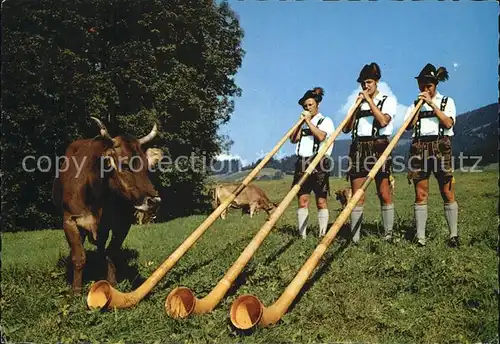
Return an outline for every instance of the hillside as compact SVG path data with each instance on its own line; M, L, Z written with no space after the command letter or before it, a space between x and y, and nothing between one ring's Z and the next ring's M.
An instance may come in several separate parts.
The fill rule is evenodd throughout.
M464 155L473 156L483 156L482 164L498 162L498 104L494 103L476 110L462 114L457 120L456 130L457 136L454 138L453 147L456 152L464 151Z
M234 173L213 175L208 177L208 183L220 182L221 183L240 182L249 174L251 170L245 170L237 172ZM262 169L256 177L255 180L275 180L283 178L283 173L278 169L266 167Z
M475 110L458 115L454 131L455 135L452 141L454 156L458 157L462 151L464 156L482 156L481 165L498 162L498 104L494 103ZM411 131L404 134L395 151L395 154L407 154L411 140Z

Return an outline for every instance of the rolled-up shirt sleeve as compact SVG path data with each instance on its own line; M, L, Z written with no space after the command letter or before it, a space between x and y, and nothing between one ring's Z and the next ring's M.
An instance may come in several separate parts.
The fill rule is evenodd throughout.
M327 134L327 138L331 136L331 135L335 130L335 128L333 122L329 117L325 117L325 118L319 126L319 129Z
M415 105L413 104L411 105L410 105L406 111L404 118L404 121L406 121L411 115L415 107Z
M395 118L397 109L397 103L394 97L388 97L384 103L382 110L382 113L388 115L393 119Z
M444 113L445 115L452 118L454 125L456 122L456 108L455 103L453 99L449 97L445 108Z

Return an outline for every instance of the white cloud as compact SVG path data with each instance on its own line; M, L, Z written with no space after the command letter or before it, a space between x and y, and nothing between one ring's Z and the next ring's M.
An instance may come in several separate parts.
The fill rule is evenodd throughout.
M339 122L344 118L347 113L350 107L354 104L357 97L359 93L362 90L360 86L351 92L346 101L342 106L337 112L338 115L342 116Z
M398 130L402 125L404 121L404 118L409 106L403 105L398 103L397 105L396 116L394 120L394 132Z
M378 90L382 93L394 98L396 100L397 106L396 115L394 119L394 133L399 129L404 121L404 116L409 106L402 104L398 103L397 98L391 89L389 85L385 82L379 82L378 86ZM338 111L335 117L336 120L335 123L338 124L345 118L350 107L354 104L359 92L361 92L361 86L351 92L346 101Z
M225 153L220 154L215 158L220 161L226 160L230 160L239 159L242 165L243 166L247 166L252 163L256 162L257 160L262 159L270 153L270 151L266 151L262 150L259 152L255 152L255 158L245 159L241 157L241 156L237 154ZM273 157L274 159L279 160L293 153L287 154L285 150L283 148L277 151Z
M286 154L283 149L281 149L273 155L273 157L274 159L279 160L289 155L290 154ZM256 153L255 153L257 158L255 160L262 159L270 153L270 151L266 151L262 150L260 152Z
M240 161L243 167L244 166L248 164L248 161L244 159L243 159L238 155L236 155L223 153L217 156L216 159L220 161L227 160L240 160Z

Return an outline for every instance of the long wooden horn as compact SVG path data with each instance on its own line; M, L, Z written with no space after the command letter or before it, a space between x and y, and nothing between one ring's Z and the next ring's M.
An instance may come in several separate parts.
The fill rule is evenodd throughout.
M272 157L288 139L289 136L303 123L304 119L299 119L294 125L275 146L236 188L229 197L224 200L199 226L152 274L145 282L134 291L127 293L123 293L115 289L105 280L98 281L92 284L87 297L87 304L90 308L97 309L106 307L110 309L115 308L126 308L134 306L148 294L151 290L168 272L201 236L215 221L220 215L241 192L256 176Z
M248 294L240 296L234 301L230 310L230 318L233 325L240 329L246 330L258 325L265 327L276 323L285 313L296 297L319 262L321 258L356 205L373 179L384 163L415 115L423 104L423 100L420 100L415 107L413 114L406 120L369 173L366 180L362 186L352 197L345 208L340 214L323 239L311 255L277 301L269 307L265 307L257 297Z
M327 140L311 163L298 183L294 185L275 210L227 272L212 291L202 299L198 299L190 289L185 287L178 287L172 290L167 297L165 304L166 311L172 318L185 318L192 314L202 314L212 311L225 295L238 276L265 239L275 224L299 191L301 186L313 171L341 131L348 122L357 109L361 102L359 99L356 104L348 114L341 124Z

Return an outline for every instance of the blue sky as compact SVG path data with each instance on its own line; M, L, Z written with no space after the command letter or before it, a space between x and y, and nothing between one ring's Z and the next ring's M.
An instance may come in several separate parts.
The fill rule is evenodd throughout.
M332 118L336 127L346 114L346 109L352 102L359 86L356 79L364 63L377 62L383 71L379 88L394 95L398 102L398 112L395 123L399 128L406 107L415 99L418 89L414 78L427 62L446 67L450 75L449 81L439 84L439 92L455 99L458 114L496 102L498 98L498 6L495 1L478 2L470 1L447 2L427 1L408 1L398 2L386 0L373 1L276 1L235 0L228 2L238 15L245 34L242 46L247 51L235 80L243 92L241 97L235 99L235 110L229 123L220 128L220 133L230 136L234 143L229 152L219 157L239 157L245 165L265 155L296 121L302 109L298 106L297 101L308 88L322 86L326 91L319 111ZM278 158L294 153L294 145L287 142L277 154Z

